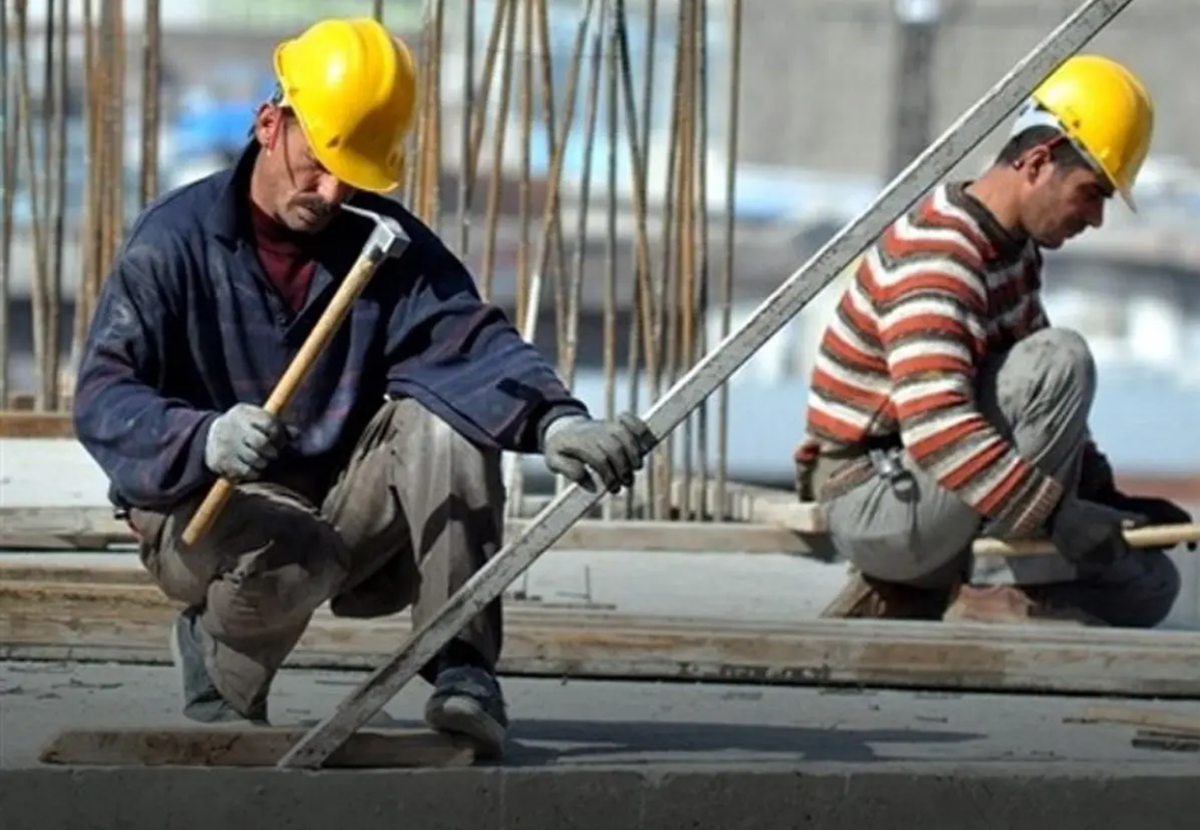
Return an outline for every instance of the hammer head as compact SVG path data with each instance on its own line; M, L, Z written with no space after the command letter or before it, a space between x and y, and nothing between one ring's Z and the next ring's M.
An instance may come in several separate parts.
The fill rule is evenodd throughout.
M399 257L405 250L410 240L396 219L359 207L343 203L342 209L369 219L373 224L373 230L365 245L364 250L371 253L373 258L383 259Z

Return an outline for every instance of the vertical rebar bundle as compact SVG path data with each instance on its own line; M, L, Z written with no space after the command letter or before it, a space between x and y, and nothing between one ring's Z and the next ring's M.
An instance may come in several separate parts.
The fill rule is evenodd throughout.
M709 320L723 332L729 331L734 221L726 207L734 197L741 0L627 4L624 0L494 0L425 0L419 32L404 32L420 56L420 91L402 200L474 270L482 296L506 305L522 335L550 353L568 384L575 384L584 363L603 376L602 415L645 408L709 349ZM0 262L0 405L59 411L68 408L72 373L100 288L134 214L160 195L165 39L160 0L144 0L141 31L127 31L126 0L34 0L46 9L37 32L30 25L30 0L3 0L0 4L0 59L5 67L0 160L3 188ZM605 516L724 519L725 395L714 409L703 408L654 453L636 491L604 503ZM21 278L31 301L32 343L14 343L11 301ZM10 356L22 348L35 355L36 382L30 389L13 387ZM711 200L709 160L714 140L729 156L724 193ZM710 70L710 30L715 21L727 33L722 85ZM513 504L521 503L520 465L507 470ZM711 237L719 222L723 263L714 260ZM82 124L82 143L71 141L67 124L75 116ZM364 10L384 21L384 3L374 0ZM69 189L71 165L79 166L78 197ZM720 120L728 121L726 136L711 135Z

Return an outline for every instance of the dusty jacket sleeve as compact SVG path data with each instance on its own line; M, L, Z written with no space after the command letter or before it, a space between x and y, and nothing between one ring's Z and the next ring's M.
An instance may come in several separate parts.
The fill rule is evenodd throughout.
M482 301L466 268L436 238L428 237L412 247L397 265L398 277L407 286L405 296L397 303L387 332L388 392L415 397L474 441L490 447L526 453L538 452L543 426L561 414L588 414L586 407L569 392L544 357L520 336L500 308Z
M167 506L214 480L203 459L207 429L218 413L200 410L161 393L169 367L167 337L174 327L186 324L171 316L172 281L176 275L162 246L134 243L123 252L101 289L77 375L73 412L78 439L109 478L118 501L141 507Z

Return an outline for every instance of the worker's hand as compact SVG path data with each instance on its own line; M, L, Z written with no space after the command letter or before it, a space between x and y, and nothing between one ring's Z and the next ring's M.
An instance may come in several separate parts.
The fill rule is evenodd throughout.
M240 403L215 419L210 428L205 445L205 463L215 473L234 482L249 481L258 478L264 468L278 456L280 450L290 438L290 433L280 420L263 409L250 404Z
M1147 523L1164 525L1187 524L1193 521L1192 515L1182 507L1167 499L1156 497L1130 496L1119 493L1105 502L1117 508L1140 514L1146 517ZM1185 543L1188 549L1193 551L1197 550L1197 543L1193 541Z
M1124 529L1144 525L1148 519L1143 515L1127 511L1068 495L1061 502L1049 521L1050 538L1057 550L1068 560L1087 569L1102 570L1129 554L1130 549L1123 533Z
M542 452L546 465L551 472L562 475L593 493L598 492L594 475L598 476L604 488L613 494L619 492L622 486L632 486L636 472L642 468L644 455L653 445L653 437L646 424L633 414L623 413L614 421L602 421L574 415L564 416L550 423L544 433Z

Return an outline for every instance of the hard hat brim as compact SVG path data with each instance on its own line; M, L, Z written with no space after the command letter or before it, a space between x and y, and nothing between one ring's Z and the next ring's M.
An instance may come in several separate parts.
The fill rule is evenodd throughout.
M282 90L279 105L288 108L294 115L314 157L338 180L356 189L376 193L388 193L403 185L403 176L396 177L376 163L363 158L357 158L346 152L345 148L338 152L331 152L316 141L301 109L293 106L289 100L289 91L284 84L287 77L287 54L293 41L286 41L277 45L273 55L274 69Z

